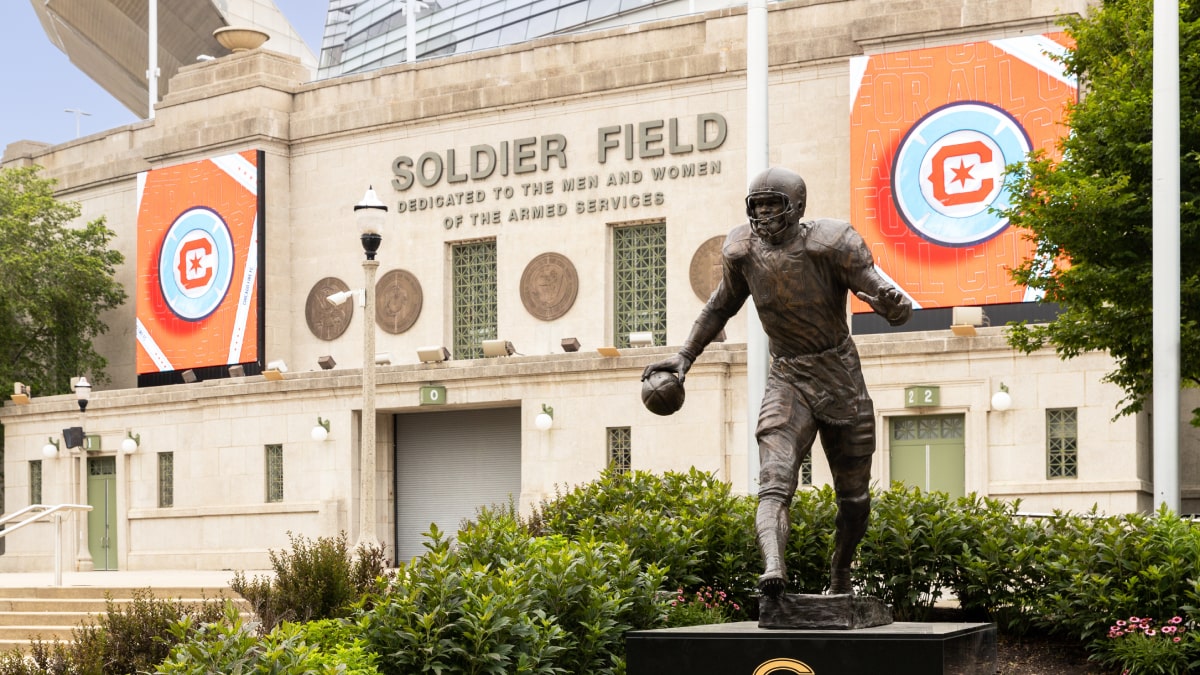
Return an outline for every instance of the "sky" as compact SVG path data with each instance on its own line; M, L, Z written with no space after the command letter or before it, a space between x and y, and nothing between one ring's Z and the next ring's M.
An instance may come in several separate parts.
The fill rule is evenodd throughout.
M135 122L140 119L74 66L50 41L42 29L30 0L0 0L0 125L0 154L9 143L20 140L32 140L55 144L70 141L78 136L85 136ZM317 56L328 6L327 0L276 0L277 5ZM89 115L65 112L69 109L83 111Z

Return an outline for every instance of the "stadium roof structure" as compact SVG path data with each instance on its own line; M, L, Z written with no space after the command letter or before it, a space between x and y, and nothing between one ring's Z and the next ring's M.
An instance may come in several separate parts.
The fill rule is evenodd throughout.
M736 0L421 0L415 3L415 61L524 42L546 36L567 34L644 22L744 4ZM407 39L407 0L331 0L322 43L318 75L321 79L348 74L365 72L406 62L408 58Z
M134 113L144 118L149 116L148 55L149 3L158 0L30 0L40 22L50 41L68 57L72 63ZM316 57L271 0L188 0L184 2L159 2L157 7L159 72L156 101L166 94L169 80L182 66L191 64L203 56L219 57L231 53L213 35L214 30L229 26L251 28L268 33L270 50L299 57L301 62L315 73Z

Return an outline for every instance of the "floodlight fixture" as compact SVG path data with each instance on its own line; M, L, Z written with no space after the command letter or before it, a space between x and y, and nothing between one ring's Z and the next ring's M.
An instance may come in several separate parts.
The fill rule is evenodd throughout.
M516 352L513 344L509 341L499 339L485 340L481 343L484 355L490 357L507 356L512 355Z
M418 360L423 363L429 363L442 362L450 359L451 355L449 350L445 347L440 345L433 345L421 347L417 350Z

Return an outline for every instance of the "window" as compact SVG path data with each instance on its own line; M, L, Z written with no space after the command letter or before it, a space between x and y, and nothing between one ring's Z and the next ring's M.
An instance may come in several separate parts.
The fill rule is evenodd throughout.
M965 435L965 418L959 415L926 416L906 417L893 419L891 424L893 441L940 440L950 440L963 439Z
M173 452L159 452L158 455L158 508L168 508L173 507L174 499Z
M41 460L30 461L30 505L42 504L43 496L43 475L42 471L43 467Z
M800 468L800 485L805 486L811 486L813 483L812 466L812 451L810 450L803 461Z
M628 348L630 332L652 332L655 346L666 345L666 231L664 222L643 225L616 227L613 231L614 273L614 346Z
M607 428L608 467L615 473L629 473L631 466L631 427L626 427Z
M1077 478L1078 445L1077 424L1077 410L1073 408L1047 409L1046 415L1047 453L1048 478Z
M266 474L266 502L282 502L284 498L283 467L283 445L273 444L265 446Z
M454 357L460 359L482 358L482 341L497 338L497 273L496 242L492 240L456 245L452 247L453 349Z

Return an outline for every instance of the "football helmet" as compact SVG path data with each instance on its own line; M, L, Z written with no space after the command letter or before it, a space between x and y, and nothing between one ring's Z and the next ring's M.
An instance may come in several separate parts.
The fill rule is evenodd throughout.
M806 186L803 178L794 172L784 168L773 167L757 175L751 182L745 202L747 214L753 232L764 241L775 244L783 240L787 231L800 220L804 213L806 205Z

